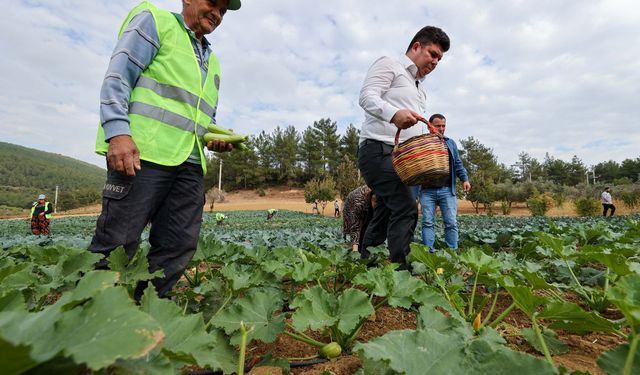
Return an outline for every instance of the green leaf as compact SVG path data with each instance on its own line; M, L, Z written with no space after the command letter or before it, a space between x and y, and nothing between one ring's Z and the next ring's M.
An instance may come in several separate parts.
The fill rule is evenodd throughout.
M7 375L21 374L36 366L37 362L31 359L29 355L30 347L25 345L14 345L0 337L0 373Z
M607 296L611 302L617 306L624 315L626 319L626 323L631 327L635 335L640 335L640 275L635 273L626 276L619 279L615 286L608 291Z
M201 367L208 367L214 370L222 370L227 374L236 369L236 355L233 349L226 341L216 334L208 334L201 314L183 315L181 309L170 300L158 298L154 288L147 288L141 300L141 310L153 317L161 326L166 335L165 339L162 345L162 350L170 358L174 358L190 364L196 364Z
M117 360L115 364L109 366L108 375L175 375L176 371L173 364L169 358L156 349L148 356L142 358L123 360L121 359Z
M543 305L547 302L547 298L539 297L533 294L529 287L522 286L507 286L505 287L512 297L514 302L518 308L527 314L530 319L537 310L537 307Z
M26 306L24 298L22 293L18 290L14 290L8 292L0 297L0 311L26 310Z
M414 277L407 271L394 271L391 267L387 266L383 268L371 268L365 273L357 275L353 282L356 285L362 285L371 291L371 293L379 297L388 298L388 304L393 307L402 307L408 309L414 300L414 294L425 284Z
M544 340L551 355L563 354L569 351L568 346L562 341L558 337L557 333L550 329L544 328L542 331L542 335ZM520 330L520 332L530 345L541 354L544 354L541 343L540 343L534 329L530 328L524 328Z
M346 290L336 298L336 297L317 286L312 288L304 290L302 294L298 295L290 306L296 309L292 317L294 328L300 331L305 331L306 329L317 330L336 326L342 333L349 334L355 328L361 319L370 316L374 311L373 307L369 301L367 294L359 290L351 288Z
M370 302L367 294L360 290L351 288L345 290L338 298L338 307L336 316L338 320L338 328L342 333L349 334L355 328L362 318L368 317L374 313L374 309Z
M618 328L616 324L600 316L595 312L588 312L584 310L577 305L568 302L560 301L555 301L548 304L542 312L538 316L538 318L545 319L554 321L548 327L555 329L563 329L578 334L584 334L592 332L615 332Z
M624 276L631 273L627 260L627 258L617 253L607 253L608 249L603 246L596 247L591 247L588 252L583 249L579 254L579 258L586 262L596 262L604 265L611 269L616 274L619 276Z
M552 250L554 254L558 257L562 259L566 259L575 253L575 246L565 246L563 238L554 236L543 232L536 232L535 234L538 239L540 246L544 248Z
M452 268L451 264L446 258L435 253L429 253L427 246L420 244L414 243L410 244L411 251L408 260L411 261L417 261L422 263L426 265L429 269L434 271L438 268Z
M56 304L46 307L41 312L28 314L17 317L19 324L3 326L2 337L15 345L31 346L30 357L37 362L45 362L58 355L71 356L77 364L85 363L94 370L106 367L120 358L139 358L147 354L163 340L164 334L157 323L148 315L138 310L128 296L127 291L120 287L112 287L99 292L87 302L68 311L63 311L63 306L68 306L72 300L71 293L64 294Z
M124 289L119 287L102 290L88 303L65 313L57 323L54 339L65 354L69 355L78 363L85 363L92 369L97 370L105 367L113 363L120 358L142 358L163 341L165 335L158 323L148 315L138 310ZM48 341L43 337L44 342Z
M369 374L428 374L432 375L445 374L516 374L523 375L556 374L556 370L548 363L527 354L514 352L504 347L498 347L480 338L467 338L454 332L450 334L443 334L431 329L413 331L409 330L393 331L364 344L359 343L353 348L363 360L364 373Z
M243 321L247 327L254 327L248 336L248 340L259 340L266 343L273 342L284 330L284 317L282 314L274 315L276 312L281 310L283 302L281 294L274 290L264 290L252 291L246 297L237 299L220 313L211 319L211 324L224 330L226 334L233 335L230 342L235 345L240 344L240 322Z
M630 343L625 343L601 354L597 361L598 366L610 375L622 375L626 359L629 353L630 347ZM637 347L634 360L631 370L631 374L640 374L640 345Z
M110 269L120 273L120 283L123 285L135 286L138 281L142 281L151 280L159 277L163 277L164 272L160 270L156 271L151 274L149 272L149 267L147 257L147 250L140 248L131 260L127 255L124 248L121 246L111 252L107 259L108 260Z
M337 321L335 314L338 302L336 297L328 293L318 285L309 289L305 289L302 293L297 295L290 305L295 311L292 316L292 325L299 331L305 331L306 329L317 330L327 327L333 326Z
M68 295L70 302L63 307L66 308L73 307L77 304L93 297L100 292L106 289L114 287L114 284L118 282L119 278L119 273L113 271L99 270L95 270L87 273L79 282L75 289Z
M260 267L253 265L249 265L230 263L221 268L220 273L226 278L231 281L231 286L234 291L238 291L247 289L251 287L260 286L270 281L274 281L274 277L270 274L264 271Z
M473 272L486 273L495 271L501 269L501 262L494 258L485 254L483 251L478 248L472 248L463 252L459 257L460 261L469 267Z
M13 290L24 290L30 288L38 283L38 278L33 272L31 265L27 263L28 267L20 267L16 266L17 271L12 273L6 277L2 281L1 288L2 292L5 292Z

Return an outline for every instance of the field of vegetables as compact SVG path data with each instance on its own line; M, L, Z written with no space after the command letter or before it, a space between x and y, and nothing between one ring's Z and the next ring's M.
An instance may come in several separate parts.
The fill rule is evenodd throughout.
M267 222L265 212L227 212L223 225L216 225L214 214L206 214L197 253L169 299L159 299L149 288L138 305L130 298L137 282L151 279L144 254L149 250L145 237L137 256L130 260L120 248L109 257L111 271L93 271L98 256L86 251L95 223L95 217L60 218L52 221L52 237L31 236L25 220L0 220L0 374L8 374L334 374L520 374L640 374L640 216L605 218L520 218L460 216L460 252L439 251L432 255L420 244L418 231L411 252L413 272L397 271L385 261L385 250L381 247L372 250L378 266L370 267L350 250L350 244L342 238L341 220L282 210Z

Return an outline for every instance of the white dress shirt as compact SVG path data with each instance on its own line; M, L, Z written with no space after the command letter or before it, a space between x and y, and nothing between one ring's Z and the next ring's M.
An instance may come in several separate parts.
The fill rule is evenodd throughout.
M392 145L398 128L389 121L399 109L410 109L420 114L424 117L426 113L426 95L422 89L421 79L416 79L417 67L405 54L399 58L382 57L375 61L369 69L360 92L359 105L365 110L365 118L360 135L360 143L367 139L380 141ZM426 133L426 126L420 122L410 128L401 130L399 143L411 137Z
M601 200L602 204L612 204L612 197L610 193L605 191L601 193Z

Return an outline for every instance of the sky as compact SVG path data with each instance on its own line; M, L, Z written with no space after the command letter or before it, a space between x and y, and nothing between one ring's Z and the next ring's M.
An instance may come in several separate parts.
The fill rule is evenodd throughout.
M322 117L337 122L340 134L351 124L360 129L364 116L357 99L367 69L379 56L402 56L415 33L425 25L439 26L450 36L452 46L434 71L424 81L428 100L426 116L440 112L447 117L447 135L457 141L473 137L493 150L499 162L511 166L523 151L543 162L546 153L568 162L575 154L588 166L604 161L640 158L640 7L635 0L408 0L401 2L370 0L244 0L240 11L229 11L218 29L208 37L223 69L217 123L240 133L253 134L293 125L301 132ZM93 153L99 117L99 93L121 22L137 2L124 0L4 0L0 21L0 141L62 154L104 167L104 158ZM161 0L153 3L170 11L181 11L180 0Z

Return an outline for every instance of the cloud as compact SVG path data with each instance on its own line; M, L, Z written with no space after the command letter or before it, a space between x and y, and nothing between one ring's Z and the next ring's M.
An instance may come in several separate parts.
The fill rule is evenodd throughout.
M239 12L228 12L220 29L209 37L223 69L218 123L245 133L271 132L276 126L294 125L300 132L321 118L336 120L342 132L350 123L359 128L364 116L356 101L368 66L380 55L402 55L415 31L427 24L439 25L450 35L453 45L436 70L425 79L429 113L439 112L448 116L448 135L458 140L472 136L493 149L500 162L511 165L522 150L541 160L546 152L565 161L576 155L587 164L638 157L640 66L637 48L640 43L640 10L629 0L573 2L541 1L408 1L401 4L365 0L313 2L290 0L245 1ZM0 15L1 88L0 97L0 140L63 154L103 166L105 161L93 153L98 116L99 90L120 25L134 1L38 1L18 1ZM155 4L179 12L181 2L164 0Z

